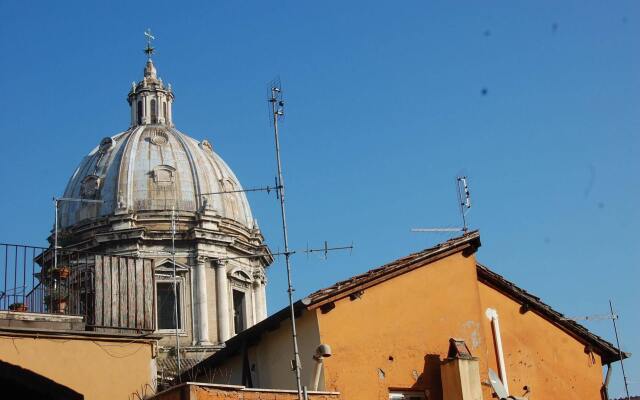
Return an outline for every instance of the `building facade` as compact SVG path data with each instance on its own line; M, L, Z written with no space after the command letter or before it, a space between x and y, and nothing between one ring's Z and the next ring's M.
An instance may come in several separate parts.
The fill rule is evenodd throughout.
M207 140L199 141L179 131L175 126L172 108L175 97L172 88L160 79L149 53L142 80L132 85L127 97L130 108L130 124L126 130L115 135L103 138L74 171L58 204L58 222L49 239L52 246L57 241L59 247L69 250L144 257L154 259L156 295L154 302L156 333L164 338L160 339L161 353L175 348L177 337L185 358L202 358L202 354L190 354L214 351L233 335L266 318L265 270L273 261L239 181L227 164L215 152Z
M477 400L494 398L494 390L489 383L493 374L501 380L509 395L532 400L555 399L602 400L607 387L603 380L603 366L619 361L618 349L578 324L567 319L534 296L477 262L476 251L480 244L479 232L472 232L463 236L402 258L313 293L295 304L299 347L302 364L302 382L307 388L340 392L342 399L378 399ZM291 369L291 333L288 309L284 309L230 340L225 348L188 372L189 380L203 382L213 377L213 382L276 389L295 389L296 383ZM472 388L467 394L451 393L460 382L451 382L451 340L467 344L473 368L456 371ZM319 358L320 345L329 346L331 351Z

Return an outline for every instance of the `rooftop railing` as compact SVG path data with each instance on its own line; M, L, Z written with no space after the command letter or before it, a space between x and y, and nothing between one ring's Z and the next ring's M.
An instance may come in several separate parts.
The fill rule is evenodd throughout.
M82 316L87 329L105 331L130 331L149 332L155 330L155 282L152 259L71 251L58 248L56 261L53 249L31 246L0 243L0 311L12 311L19 312Z

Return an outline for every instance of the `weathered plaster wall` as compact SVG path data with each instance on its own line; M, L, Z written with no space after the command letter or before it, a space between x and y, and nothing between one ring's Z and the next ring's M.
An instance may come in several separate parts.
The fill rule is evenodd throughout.
M257 387L284 389L296 389L295 375L291 368L291 361L293 357L293 348L291 332L291 323L288 319L281 322L280 329L264 335L261 346L254 347L250 353L250 362L256 362L256 377ZM315 350L320 343L319 331L317 321L313 312L305 312L302 316L296 319L296 326L299 351L302 368L301 381L303 386L310 386L315 364L313 357Z
M134 392L151 394L155 372L151 342L108 341L95 338L90 340L67 337L23 337L2 335L0 339L0 360L28 369L81 393L88 400L130 399Z
M325 360L325 390L340 391L344 399L388 399L388 387L427 390L431 399L441 399L440 361L446 357L450 337L463 338L474 354L484 352L485 339L479 314L479 299L474 256L465 257L458 253L365 290L361 298L352 301L348 298L337 301L334 309L324 315L318 310L321 341L332 346L333 356Z
M252 373L254 387L282 389L296 389L295 375L291 368L291 361L293 357L293 351L290 320L283 320L279 329L264 333L258 346L250 347L248 353L250 365L255 364ZM315 364L313 357L315 350L320 343L320 337L315 312L305 312L302 316L296 319L299 351L302 367L301 381L303 386L310 386ZM204 381L223 384L242 385L242 354L228 358L225 363L202 375L197 377L198 381ZM321 380L320 390L323 389Z
M585 352L585 344L581 342L532 311L521 314L519 304L487 285L479 283L483 312L487 308L494 308L498 314L509 387L511 394L520 396L524 394L523 386L528 385L532 391L526 395L531 400L554 399L599 400L602 381L602 367L600 358L597 354L590 355ZM483 358L493 370L498 371L493 342L487 348L487 356ZM491 339L492 331L490 321L485 317L483 324L485 335Z

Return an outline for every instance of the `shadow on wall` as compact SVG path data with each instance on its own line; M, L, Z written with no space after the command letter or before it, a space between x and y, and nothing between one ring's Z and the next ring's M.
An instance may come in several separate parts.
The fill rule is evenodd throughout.
M410 388L413 390L423 390L427 391L429 400L442 400L442 388L440 366L442 362L439 354L427 354L424 358L424 365L422 373L418 377L415 384Z
M2 394L7 396L7 398L12 398L50 400L83 400L84 396L67 387L34 372L23 368L19 366L0 361L0 386L2 389Z

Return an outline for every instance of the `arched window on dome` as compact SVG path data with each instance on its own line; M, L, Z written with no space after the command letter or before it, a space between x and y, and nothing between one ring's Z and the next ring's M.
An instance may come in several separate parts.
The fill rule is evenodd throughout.
M140 125L142 124L143 112L143 105L141 100L137 102L137 124Z
M226 217L234 220L238 220L239 216L239 210L237 200L235 193L230 193L223 195L223 200ZM234 181L229 178L224 179L220 179L220 183L223 191L228 192L236 190L236 186Z
M155 99L152 99L151 102L151 123L153 123L153 124L157 123L157 103Z
M168 121L167 106L167 105L166 101L163 101L163 117L166 123Z

